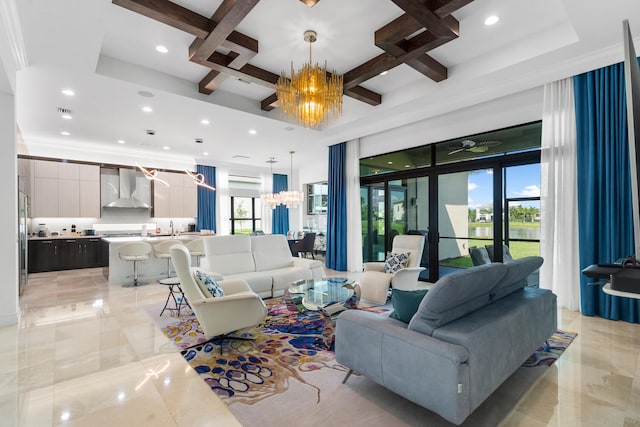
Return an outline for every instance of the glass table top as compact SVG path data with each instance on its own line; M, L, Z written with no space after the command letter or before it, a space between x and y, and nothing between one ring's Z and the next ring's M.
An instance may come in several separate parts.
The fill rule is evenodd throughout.
M316 311L335 304L344 304L354 293L352 286L354 282L349 280L345 277L328 277L330 278L313 279L296 282L289 288L289 293L293 295L297 294L302 295L302 303L307 309Z

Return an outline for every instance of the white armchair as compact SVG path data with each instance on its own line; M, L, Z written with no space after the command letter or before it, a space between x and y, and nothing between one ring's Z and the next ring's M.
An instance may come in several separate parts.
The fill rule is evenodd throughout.
M195 279L194 272L191 267L191 257L188 249L183 246L175 246L170 249L172 262L183 290L198 320L207 339L212 340L218 338L222 338L229 333L258 325L268 314L263 300L255 293L251 289L244 280L229 280L217 282L224 292L223 297L211 297L209 291L198 283Z
M394 237L392 247L392 253L397 253L408 252L409 256L406 267L401 269L394 274L384 272L384 262L369 262L364 264L364 272L360 280L362 289L362 298L375 303L382 304L386 302L389 286L396 289L407 290L413 290L418 288L418 279L420 272L425 269L419 266L422 256L425 240L424 235L398 235Z

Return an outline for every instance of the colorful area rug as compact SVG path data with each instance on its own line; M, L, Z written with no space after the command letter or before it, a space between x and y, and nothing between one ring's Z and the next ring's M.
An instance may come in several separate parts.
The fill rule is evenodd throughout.
M307 310L297 301L286 294L285 297L266 300L268 315L260 326L242 332L254 336L255 340L224 340L221 351L219 343L204 343L206 339L196 318L192 313L162 328L165 335L182 349L181 353L216 394L229 404L237 402L251 404L287 390L289 382L293 379L315 390L317 402L321 397L319 388L305 381L303 373L324 369L334 369L346 373L345 368L335 363L334 348L334 326L331 318L320 312ZM378 308L357 308L380 313L389 310ZM355 301L348 301L345 306L355 310Z
M546 343L542 346L523 363L522 367L528 367L551 366L562 354L576 337L578 333L567 332L558 330L548 339Z
M254 341L228 340L223 343L222 353L219 344L203 343L205 338L193 313L187 313L179 318L164 319L163 332L180 350L187 361L209 386L225 403L243 425L255 425L270 426L295 424L309 426L326 426L328 416L339 425L345 424L366 426L389 425L450 425L432 412L420 407L359 375L353 375L347 384L341 384L346 369L334 361L334 325L330 318L318 312L308 311L288 297L267 300L268 315L260 326L247 331L256 337ZM498 425L517 403L545 373L577 335L558 330L544 345L465 421L482 425ZM365 310L379 312L388 310L377 307Z

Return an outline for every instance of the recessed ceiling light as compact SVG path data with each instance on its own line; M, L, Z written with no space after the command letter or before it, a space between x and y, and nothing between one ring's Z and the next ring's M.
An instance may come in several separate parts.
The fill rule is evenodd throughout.
M72 116L69 114L62 114L61 116L63 119L70 120L72 119Z
M70 135L70 133L66 131L62 131L61 133L60 131L61 135L68 136Z
M150 107L148 106L144 106L140 109L142 109L142 111L149 113L153 111L154 110Z
M205 156L208 156L210 154L207 152L203 152L204 157Z
M499 17L495 15L491 15L485 19L484 23L486 26L490 26L495 24L499 21Z
M251 129L250 131L249 129L249 134L253 135L257 134L257 131L253 129Z
M394 163L391 161L386 162L391 165L392 164Z
M69 96L74 96L75 94L73 90L69 89L65 89L61 91L64 95Z
M119 144L125 144L126 142L127 141L121 139L117 141Z
M404 168L408 168L411 166L408 164L404 166L406 167Z
M204 125L209 125L210 123L210 121L206 119L202 119L200 123Z
M156 51L160 52L158 53L164 53L162 54L168 53L168 49L165 46L161 45L157 45L156 47Z
M384 71L382 72L378 75L382 76L386 75L388 72L389 71Z
M168 146L163 146L163 149L166 150L170 150L170 147Z

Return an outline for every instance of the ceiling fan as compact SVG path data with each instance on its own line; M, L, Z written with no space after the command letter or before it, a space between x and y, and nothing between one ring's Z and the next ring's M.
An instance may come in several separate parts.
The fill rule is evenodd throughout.
M482 141L478 142L468 139L466 139L461 142L461 146L453 150L448 153L450 155L458 153L463 151L467 151L477 153L482 153L486 152L490 148L501 144L503 141Z

